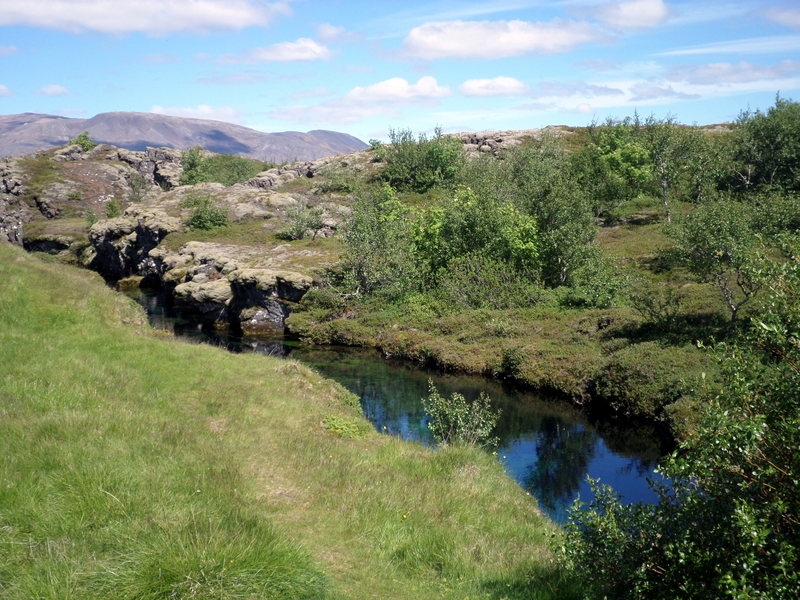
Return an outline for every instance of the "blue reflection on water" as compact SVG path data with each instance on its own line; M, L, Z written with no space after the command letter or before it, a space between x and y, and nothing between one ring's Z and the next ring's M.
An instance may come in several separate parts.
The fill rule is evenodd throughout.
M174 331L178 336L225 347L234 352L251 352L281 356L288 355L315 368L324 375L337 381L360 398L363 412L379 431L429 445L434 444L420 400L428 394L430 380L444 397L456 392L475 400L483 390L502 411L497 433L500 440L498 456L508 473L536 499L542 511L556 522L566 522L568 510L577 498L589 503L592 495L587 476L611 486L625 502L653 502L657 497L648 484L648 478L659 479L654 470L661 453L653 429L627 425L623 428L603 427L604 436L579 412L561 401L506 389L498 382L479 377L448 375L396 361L385 360L373 351L345 348L312 348L288 345L281 339L239 339L202 329L196 322L176 320L155 297L143 295L137 298L147 309L154 326Z
M557 400L547 399L535 394L510 391L498 383L478 377L447 375L383 359L374 352L345 349L310 350L301 348L291 352L293 357L314 367L326 376L338 381L361 399L363 412L379 431L429 445L434 444L420 400L428 393L428 380L432 381L442 395L459 392L469 399L477 398L481 391L487 392L495 405L502 411L497 433L499 437L498 456L511 477L536 498L541 510L556 522L566 522L568 510L577 498L587 503L593 497L586 476L611 486L627 502L653 502L657 498L646 480L653 476L660 452L653 431L634 428L614 436L614 449L579 412ZM635 450L624 447L626 440L631 442Z

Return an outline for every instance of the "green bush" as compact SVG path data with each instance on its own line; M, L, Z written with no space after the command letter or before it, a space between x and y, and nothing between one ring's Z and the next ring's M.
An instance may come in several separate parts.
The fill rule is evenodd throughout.
M286 215L287 223L285 227L279 232L278 236L283 239L288 240L298 240L302 239L307 235L309 231L312 233L312 239L316 238L320 230L324 229L323 211L321 207L309 208L304 201L297 206L288 210Z
M434 137L430 139L422 133L416 139L410 130L390 131L391 143L387 146L373 146L376 157L381 156L385 165L379 177L398 190L409 190L422 193L437 185L448 185L454 183L465 161L461 141L455 138L443 136L441 130L437 128Z
M68 141L68 145L78 145L85 151L90 151L98 145L89 137L88 131L84 131L74 138Z
M123 207L120 201L114 198L110 199L105 206L105 213L107 218L113 218L121 216L123 211Z
M671 599L676 598L719 598L785 600L796 598L800 585L800 528L797 521L800 514L800 465L797 450L800 445L800 330L800 267L797 238L788 238L784 261L763 267L765 293L751 326L739 338L718 347L723 383L718 394L705 400L697 427L673 454L664 460L659 470L670 480L670 487L656 486L658 503L626 505L605 486L588 506L577 505L571 516L564 553L577 579L583 583L587 598Z
M254 177L260 172L276 166L276 164L228 154L214 154L206 151L199 147L193 147L183 152L182 161L183 170L180 177L180 185L186 185L216 182L228 186L238 183L242 183Z
M488 447L496 446L498 439L491 434L499 421L500 411L492 406L490 399L483 391L475 401L469 402L460 393L453 393L449 399L441 396L433 383L429 379L429 395L422 399L423 408L429 419L428 427L437 442L441 444L458 444Z
M194 204L194 209L186 222L188 228L198 230L210 230L229 225L230 221L226 210L216 206L210 198L194 198L190 201Z

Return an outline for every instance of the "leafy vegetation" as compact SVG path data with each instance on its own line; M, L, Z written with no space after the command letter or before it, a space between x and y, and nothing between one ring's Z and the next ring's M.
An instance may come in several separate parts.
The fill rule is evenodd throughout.
M93 141L90 137L88 131L84 131L74 138L68 141L68 145L79 145L83 150L88 152L97 146L96 142Z
M216 182L228 186L246 181L254 177L259 173L277 166L273 163L227 154L215 154L205 151L199 147L193 147L183 152L182 161L183 168L180 179L181 185Z
M670 479L671 485L658 488L659 502L652 506L625 506L610 489L599 487L597 499L585 510L574 510L565 551L577 575L585 581L591 598L615 597L628 598L720 597L785 599L796 597L800 584L797 566L800 555L800 465L797 452L800 442L800 371L798 367L800 308L800 245L795 235L786 242L786 262L766 267L756 275L767 291L749 329L728 344L715 347L723 363L723 391L709 398L696 431L665 462L661 471Z
M500 412L492 406L490 398L483 392L475 401L469 402L460 393L453 393L450 398L443 398L430 380L429 383L429 395L421 400L428 419L428 426L435 440L441 444L462 444L470 446L492 447L497 445L497 438L492 435L500 416Z
M186 222L187 227L194 230L202 230L207 231L222 227L227 227L230 223L227 210L218 206L210 197L197 195L191 195L182 201L181 205L185 208L192 208L192 211Z

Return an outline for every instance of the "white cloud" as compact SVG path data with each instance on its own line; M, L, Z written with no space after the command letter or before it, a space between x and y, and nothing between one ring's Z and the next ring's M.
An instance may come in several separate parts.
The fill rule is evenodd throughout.
M398 102L439 98L449 96L452 92L448 87L440 86L435 78L431 76L425 76L419 79L417 83L413 84L402 78L393 78L385 80L367 87L356 87L346 94L346 99L367 102Z
M277 16L290 13L289 0L266 2L255 0L138 0L134 2L111 2L107 0L47 0L49 1L5 3L0 14L0 26L23 25L74 31L90 30L115 34L133 32L160 34L182 31L204 31L226 29L238 29L250 26L266 25Z
M70 93L68 89L62 85L54 84L53 84L42 87L40 90L41 93L47 96L60 96L67 95Z
M782 9L776 8L766 9L764 13L765 17L770 20L777 23L795 28L800 28L800 8L790 8Z
M744 61L737 63L728 63L724 62L693 66L685 65L674 69L670 74L673 79L697 85L719 85L735 83L744 83L756 81L777 80L793 77L800 77L800 61L786 60L771 66L763 66Z
M655 27L665 22L669 15L669 11L662 0L630 0L623 2L616 2L600 7L596 14L597 18L614 28L621 29L641 29Z
M280 120L302 123L306 125L313 123L329 127L331 123L352 124L376 117L396 119L401 118L405 109L413 105L424 104L452 94L451 90L447 87L439 85L436 79L426 75L413 84L402 78L393 78L365 87L356 87L345 95L332 100L315 104L301 104L281 107L270 112L270 117Z
M14 46L0 46L0 57L5 56L9 56L17 53L18 49Z
M195 107L166 107L157 105L152 107L149 112L172 116L202 119L221 121L231 123L238 123L241 121L239 113L236 109L229 107L214 107L205 104L201 104Z
M568 51L580 44L601 39L601 35L591 24L581 22L557 20L547 23L534 23L523 21L466 21L430 22L411 30L404 42L406 52L411 56L424 59L450 58L473 59L492 59L516 56L532 53L549 54Z
M493 78L468 80L462 83L459 89L465 96L490 96L513 95L521 95L527 93L529 90L528 86L516 78L503 76Z
M800 36L771 36L765 37L750 38L705 44L681 48L657 54L663 56L699 55L706 54L740 54L745 55L757 53L775 53L800 52Z
M240 63L283 62L325 60L330 59L333 53L326 47L309 38L300 38L293 42L283 42L264 47L256 48L241 56L228 56L222 57L221 62L226 63Z
M12 94L11 90L5 85L1 84L0 85L0 97L2 97L11 96Z
M346 29L340 26L336 26L326 23L324 23L317 26L317 37L323 41L333 41L346 35Z

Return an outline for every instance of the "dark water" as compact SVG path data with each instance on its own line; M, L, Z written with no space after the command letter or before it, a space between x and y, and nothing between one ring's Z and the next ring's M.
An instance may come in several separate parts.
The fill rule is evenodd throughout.
M479 377L447 374L428 370L404 362L387 360L372 350L345 348L307 347L278 338L242 338L205 330L191 320L183 320L167 309L153 295L136 298L147 308L154 326L170 330L187 339L223 346L234 352L249 352L290 357L313 367L327 377L337 381L359 397L365 415L379 431L428 444L433 444L421 404L431 380L444 397L458 391L468 399L477 398L482 390L502 412L496 433L500 439L498 456L508 472L521 486L535 497L543 511L553 520L564 523L569 508L577 497L586 503L592 498L587 476L609 485L627 502L650 502L656 499L647 482L660 456L659 437L652 428L627 425L623 428L607 423L590 423L581 413L562 401L507 388L498 382Z

